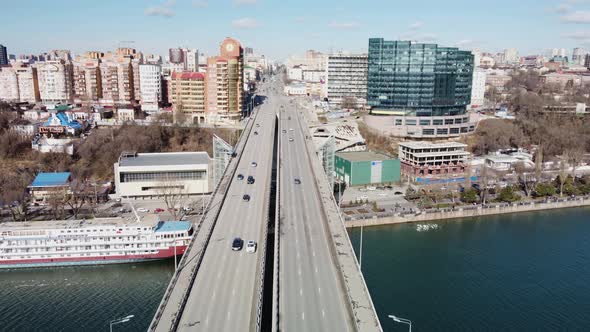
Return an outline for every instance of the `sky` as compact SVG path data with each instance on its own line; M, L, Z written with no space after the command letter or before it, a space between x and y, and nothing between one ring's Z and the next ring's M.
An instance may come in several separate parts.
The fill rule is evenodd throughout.
M0 0L0 44L6 45L10 54L35 54L54 49L68 49L77 54L90 50L107 51L122 46L131 46L145 53L166 54L168 48L181 46L198 49L210 55L217 54L219 44L227 35L236 38L245 46L253 47L255 52L276 60L283 60L291 54L302 54L304 50L366 52L369 37L380 37L390 40L400 39L433 42L446 46L457 46L464 49L478 48L484 51L496 52L506 48L518 48L520 55L543 54L547 48L566 48L571 53L572 47L587 47L590 51L590 0L498 0L494 1L454 0L183 0L54 0L50 1L28 0Z

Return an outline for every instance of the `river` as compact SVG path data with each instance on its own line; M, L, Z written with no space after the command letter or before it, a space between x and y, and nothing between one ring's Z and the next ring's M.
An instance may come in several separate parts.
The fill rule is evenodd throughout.
M418 233L415 224L403 224L363 228L363 272L382 324L385 331L407 331L407 326L395 323L386 316L392 314L412 320L414 331L583 331L590 329L590 207L443 221L436 222L438 229ZM145 331L159 303L173 271L173 260L149 263L44 269L0 270L0 331L108 331L111 319L130 315L136 316L128 322L114 326L114 331ZM353 244L358 253L360 232L360 228L349 230Z

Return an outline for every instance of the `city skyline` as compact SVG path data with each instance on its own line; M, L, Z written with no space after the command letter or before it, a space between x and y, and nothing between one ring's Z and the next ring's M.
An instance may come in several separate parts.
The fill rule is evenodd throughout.
M577 0L510 3L503 0L489 8L481 8L463 0L443 3L427 0L408 3L402 7L382 0L370 1L360 11L358 4L351 1L326 1L319 4L306 1L294 4L257 0L232 0L216 1L194 0L143 1L139 3L102 2L100 7L89 8L87 4L78 4L63 0L48 3L16 2L6 3L0 17L6 28L14 33L4 36L0 43L8 47L9 54L35 54L54 49L70 49L77 54L90 50L110 50L122 45L133 47L144 52L165 55L168 48L179 46L195 48L212 55L224 37L231 36L273 59L283 60L290 55L313 49L325 52L345 50L353 52L366 52L368 37L379 37L398 40L416 40L420 42L431 42L468 49L479 48L486 51L496 52L506 48L516 48L521 55L542 53L549 48L565 48L570 52L575 47L590 47L590 2ZM33 24L22 24L22 17L36 17ZM89 18L103 16L105 24Z

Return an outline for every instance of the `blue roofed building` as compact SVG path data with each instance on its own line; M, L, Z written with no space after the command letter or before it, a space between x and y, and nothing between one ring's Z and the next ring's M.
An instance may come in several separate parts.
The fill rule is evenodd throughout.
M71 182L71 172L61 172L49 173L39 172L33 181L28 187L30 194L35 201L44 201L51 195L57 193L65 195L71 192L70 186Z

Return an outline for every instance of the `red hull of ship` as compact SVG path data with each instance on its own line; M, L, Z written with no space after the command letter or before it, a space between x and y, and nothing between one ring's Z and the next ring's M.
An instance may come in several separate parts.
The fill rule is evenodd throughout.
M89 261L98 262L102 261L107 262L117 263L117 261L130 261L153 260L164 259L174 257L175 252L177 256L183 254L188 246L177 246L175 250L174 246L167 249L159 250L159 253L147 254L128 255L98 256L72 257L46 258L36 259L5 260L0 261L0 267L3 265L29 265L34 264L55 263L57 266L60 263L69 263Z

